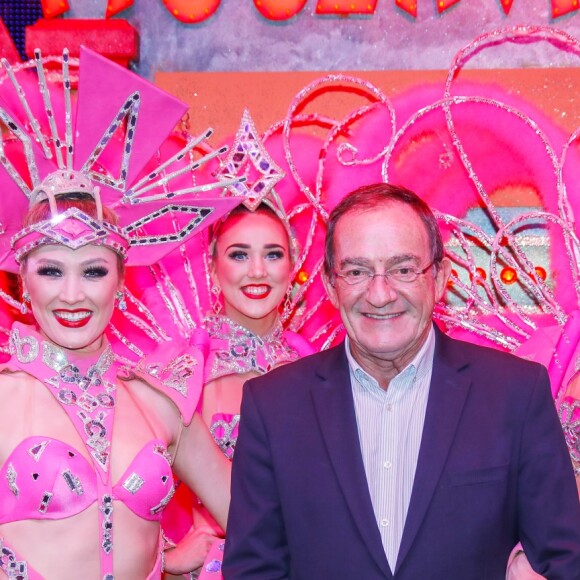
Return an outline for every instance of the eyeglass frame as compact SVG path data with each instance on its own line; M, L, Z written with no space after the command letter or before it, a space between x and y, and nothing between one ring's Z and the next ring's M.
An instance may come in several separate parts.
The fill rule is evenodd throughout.
M363 284L370 285L370 283L376 276L383 277L391 283L394 279L395 284L409 284L414 282L431 268L440 262L440 260L434 259L423 269L394 267L381 274L362 267L354 268L369 273L364 275L362 275L360 281L348 282L345 274L341 274L337 271L333 271L333 276L344 281L345 284L349 286L359 286ZM415 277L411 280L397 280L396 278L392 278L392 274L389 274L394 270L399 270L401 269L406 269L413 270Z

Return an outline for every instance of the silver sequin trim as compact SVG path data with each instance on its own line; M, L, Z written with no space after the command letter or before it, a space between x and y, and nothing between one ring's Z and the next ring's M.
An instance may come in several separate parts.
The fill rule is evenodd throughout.
M122 484L124 488L132 494L136 494L141 488L144 484L145 480L136 473L134 471Z
M39 343L37 339L31 336L22 338L19 333L18 329L13 329L10 335L9 347L11 355L15 355L20 362L26 364L30 363L37 358L39 351Z
M45 514L47 512L49 504L53 496L54 495L50 492L44 492L43 497L39 506L38 510L41 514Z
M62 475L70 489L74 494L81 496L84 492L81 480L68 469L62 473Z
M112 537L112 528L113 500L110 495L104 495L101 504L100 509L103 514L102 527L103 527L102 534L102 548L105 553L109 554L113 548Z
M49 440L46 440L28 449L27 453L38 463L44 451L50 442Z
M153 515L157 514L164 510L167 505L173 496L175 492L175 487L171 486L166 496L162 499L158 505L150 509L150 513Z
M27 563L24 561L17 560L14 552L4 544L3 540L0 537L0 567L6 574L9 580L28 580Z
M14 468L12 462L8 466L6 473L6 477L8 481L8 485L13 494L17 497L19 496L19 489L16 483L17 473Z

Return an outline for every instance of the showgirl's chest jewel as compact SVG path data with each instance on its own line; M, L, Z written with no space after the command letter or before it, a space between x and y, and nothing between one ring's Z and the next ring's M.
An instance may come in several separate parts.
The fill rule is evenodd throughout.
M211 340L210 353L206 366L205 383L223 376L252 372L263 374L279 365L296 360L300 355L285 341L282 326L279 321L267 335L261 337L256 335L247 329L224 316L217 315L206 318L206 327Z
M116 385L114 381L115 375L114 363L115 358L108 344L93 364L85 365L86 371L81 371L80 364L75 361L62 349L45 341L40 341L32 335L22 337L16 329L11 335L11 346L19 362L27 366L26 370L50 386L50 390L65 410L81 436L95 463L104 475L108 473L113 419L114 415Z

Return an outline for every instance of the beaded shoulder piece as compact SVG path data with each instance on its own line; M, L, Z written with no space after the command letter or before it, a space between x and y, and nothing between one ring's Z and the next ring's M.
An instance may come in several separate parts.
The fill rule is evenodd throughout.
M278 321L271 332L261 337L224 316L217 315L206 318L206 327L210 340L210 348L205 370L205 383L227 375L254 372L262 375L277 366L294 361L301 357L303 353L293 346L287 338L289 331L283 329L282 324Z
M200 397L203 384L204 350L203 344L190 344L183 340L174 339L160 346L156 351L142 359L133 370L126 373L123 378L131 378L135 377L143 380L167 396L174 402L178 409L185 425L189 425L192 419Z
M576 477L580 477L580 400L570 397L565 397L559 406L558 411L572 463Z

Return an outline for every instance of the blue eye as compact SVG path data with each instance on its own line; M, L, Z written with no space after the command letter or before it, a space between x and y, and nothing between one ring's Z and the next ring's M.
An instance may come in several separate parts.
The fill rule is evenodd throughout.
M43 266L37 269L37 273L39 276L52 277L58 277L62 276L62 271L55 266Z
M236 261L243 261L248 258L247 257L247 253L243 251L239 250L235 250L228 254L228 258L229 258Z
M88 278L102 278L108 275L109 271L108 269L102 266L94 266L88 268L84 270L83 275Z
M284 258L285 257L285 253L281 250L275 250L277 251L273 251L269 252L266 256L266 259L271 261L280 260Z

